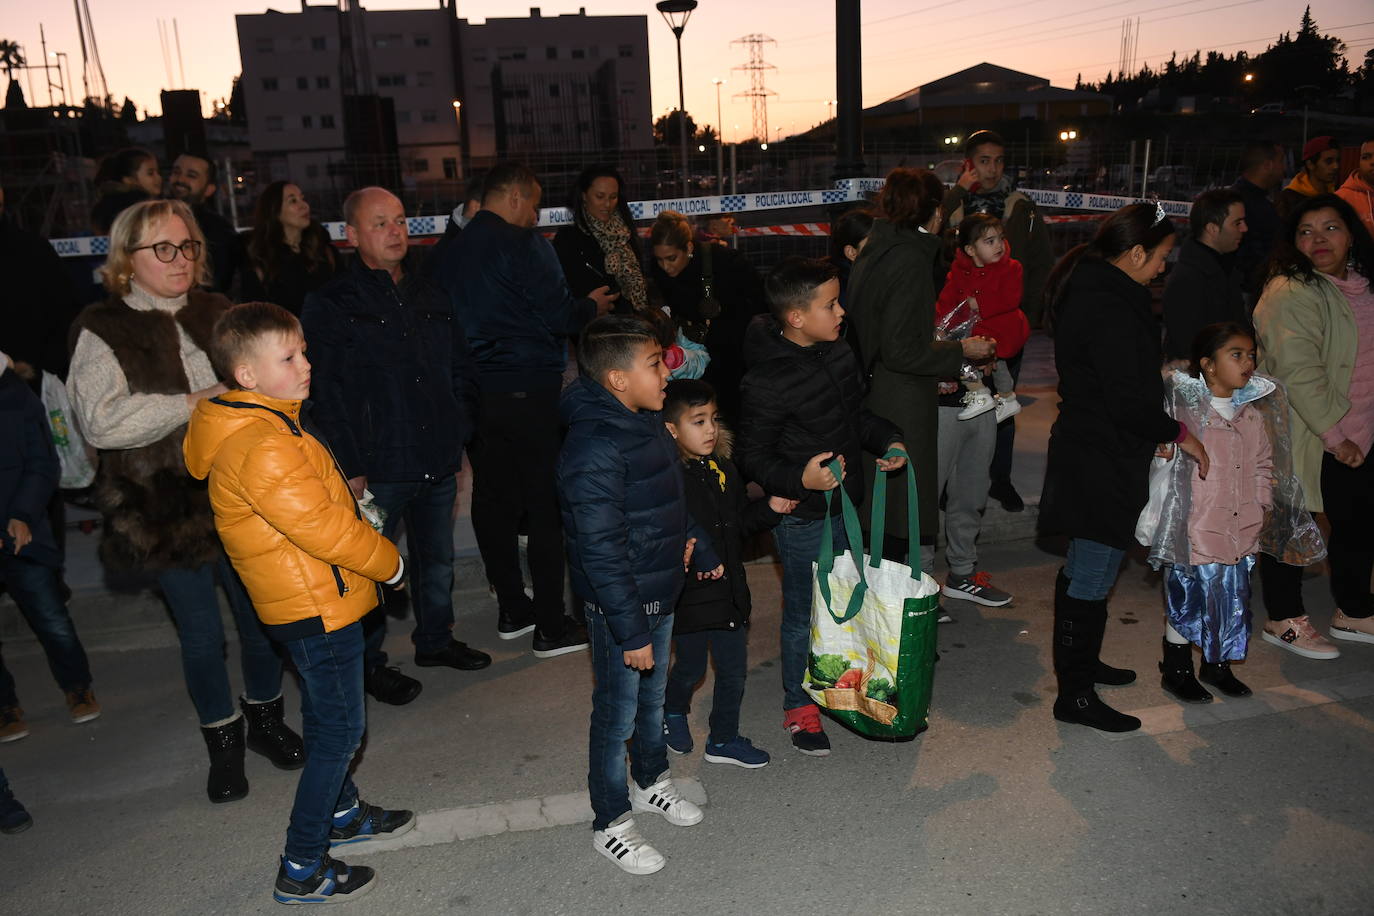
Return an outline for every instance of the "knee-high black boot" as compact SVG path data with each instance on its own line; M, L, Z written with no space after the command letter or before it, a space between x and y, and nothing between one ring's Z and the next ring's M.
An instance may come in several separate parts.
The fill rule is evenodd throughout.
M249 786L244 773L244 762L245 750L243 717L239 716L227 724L201 728L210 758L210 769L207 781L207 794L213 803L232 802L243 798L248 794Z
M1053 641L1053 657L1059 692L1053 708L1054 717L1060 721L1087 726L1110 732L1124 732L1138 729L1141 724L1138 718L1120 713L1101 701L1094 689L1099 653L1106 626L1107 609L1106 600L1086 601L1069 596L1066 589L1056 593Z
M1102 662L1099 657L1095 662L1093 681L1098 685L1111 686L1123 686L1133 683L1137 676L1135 670L1114 667ZM1062 567L1058 572L1056 583L1056 608L1061 599L1067 597L1067 590L1070 582Z

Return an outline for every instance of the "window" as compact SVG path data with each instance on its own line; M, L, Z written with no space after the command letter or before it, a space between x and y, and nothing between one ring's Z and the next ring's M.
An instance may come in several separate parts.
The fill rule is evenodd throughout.
M393 73L391 74L379 74L377 78L377 83L378 87L405 87L407 83L406 73Z
M426 123L436 123L438 119L437 111L433 110L422 110L420 118L421 122Z
M319 89L326 90L330 88L331 81L329 76L325 75L316 77L316 88Z
M399 110L395 112L396 122L399 124L407 124L411 123L411 110Z
M319 175L319 166L316 164L308 164L305 168L305 174L307 178L317 178Z
M313 127L313 116L308 114L302 116L302 128L309 129Z
M558 57L558 49L554 46L548 46L546 49L546 59L551 60L556 60Z
M586 55L586 49L576 48L571 50L571 57L574 59L585 59Z
M373 44L375 48L395 47L401 45L403 40L402 36L398 34L382 34L374 37Z
M320 126L323 128L335 128L335 119L333 114L322 114L320 121Z
M633 45L626 44L618 45L618 56L621 58L629 58L633 57L633 52L634 50Z
M416 75L416 85L420 87L431 87L434 83L434 75L433 71L418 71Z
M430 47L431 43L430 36L426 34L416 34L413 37L415 47Z
M326 36L313 36L311 39L311 49L315 51L322 51L326 50Z
M549 96L555 98L560 97L560 86L556 84L553 84L548 87L549 91Z
M270 132L278 132L283 130L284 124L282 116L269 116L265 118L266 130Z
M442 164L443 174L445 179L456 179L458 176L457 159L454 157L443 157Z
M271 37L260 37L255 40L255 49L257 53L272 53L274 50L274 39Z
M264 77L262 80L262 87L264 91L278 91L278 80L274 77Z
M307 77L301 76L297 77L296 84L298 90L308 90L309 86L309 81Z
M418 158L412 161L412 172L417 173L427 173L429 170L429 164L427 159L423 158Z

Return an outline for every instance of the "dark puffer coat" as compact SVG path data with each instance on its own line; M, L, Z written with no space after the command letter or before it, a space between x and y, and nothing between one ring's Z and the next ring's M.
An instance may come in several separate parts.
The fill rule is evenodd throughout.
M313 369L312 391L314 414L346 476L389 481L435 480L460 470L463 449L475 429L478 407L476 368L462 328L455 319L446 296L408 262L399 288L385 270L370 270L356 257L349 267L322 288L306 297L302 321Z
M721 563L708 535L688 514L679 452L659 412L631 412L599 384L581 376L562 394L561 413L569 430L558 460L557 478L567 543L572 591L604 615L614 639L625 652L649 644L648 615L672 614L684 584L683 556L688 537L698 538L691 565L698 571L712 570Z
M826 510L824 493L803 488L801 481L806 464L818 453L829 452L844 456L847 471L843 484L856 506L863 504L865 496L864 451L882 456L889 445L902 439L900 428L864 408L864 385L857 359L844 339L802 347L784 337L775 318L759 315L750 325L745 342L745 358L749 368L742 383L743 409L735 456L747 478L758 482L767 493L801 500L792 515L811 520L823 518Z
M675 611L674 634L680 634L716 629L738 629L747 624L751 611L751 598L743 562L744 543L751 536L776 525L781 517L768 506L767 497L750 502L747 498L745 481L732 461L720 451L709 459L696 458L683 461L688 509L692 519L708 533L725 566L725 576L717 580L689 578Z
M1079 262L1054 310L1056 368L1059 376L1060 412L1052 428L1039 519L1041 531L1088 539L1126 550L1132 546L1138 517L1148 500L1149 465L1156 445L1176 439L1180 425L1165 412L1159 327L1152 315L1150 291L1110 264L1096 259Z
M58 485L60 470L44 406L17 374L8 367L0 370L0 550L13 555L14 544L4 527L11 518L28 524L33 540L17 553L20 557L54 568L62 566L62 555L54 538L47 514L47 503Z

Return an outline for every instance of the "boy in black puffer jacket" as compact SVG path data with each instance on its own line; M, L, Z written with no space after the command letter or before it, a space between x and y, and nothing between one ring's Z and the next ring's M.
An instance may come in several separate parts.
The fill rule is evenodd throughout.
M883 456L890 447L905 450L898 427L862 407L865 385L859 361L839 332L845 311L838 303L839 286L835 268L825 261L789 258L774 267L764 286L772 314L753 319L744 344L749 367L743 381L743 405L738 454L742 471L770 493L800 500L795 510L774 531L783 570L780 662L784 692L784 726L798 751L813 756L829 755L830 743L820 724L819 711L802 687L810 645L812 573L825 524L833 525L835 550L844 551L847 541L838 515L827 518L824 492L843 485L856 506L863 502L862 450ZM877 469L886 472L903 468L906 457L877 460ZM845 467L842 484L825 464L837 456Z
M751 598L743 562L743 546L749 536L773 526L796 506L796 501L778 497L747 501L744 481L730 458L730 433L720 425L715 391L707 382L683 379L668 383L663 414L668 430L676 440L686 476L686 499L690 516L709 533L726 569L723 579L689 580L676 608L674 627L675 659L669 673L664 706L664 731L668 749L682 755L692 751L692 740L686 719L693 691L706 673L708 654L715 659L715 683L708 740L704 760L756 769L769 763L769 754L739 734L739 715L747 672L747 627L751 609Z
M669 775L662 723L664 694L675 605L684 583L684 567L693 562L702 577L719 578L724 571L707 534L690 519L684 497L682 466L660 414L668 374L654 330L638 317L611 315L593 321L584 331L578 349L580 377L562 394L562 415L569 428L558 462L557 476L574 593L585 602L595 681L590 726L588 779L596 849L630 874L650 874L662 868L666 860L638 833L631 811L657 812L679 827L701 822L702 810L680 794ZM626 789L625 742L630 741L632 790Z

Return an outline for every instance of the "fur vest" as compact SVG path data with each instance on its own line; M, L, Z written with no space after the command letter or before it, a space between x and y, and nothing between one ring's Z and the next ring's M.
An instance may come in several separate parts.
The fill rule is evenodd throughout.
M102 450L93 499L103 515L103 533L99 552L103 564L112 570L157 572L171 568L195 568L215 558L220 550L205 482L193 479L186 468L181 448L187 427L183 425L157 442L131 449ZM209 352L214 322L233 304L222 295L191 290L187 304L176 313L135 310L116 297L87 307L77 319L72 340L83 329L99 337L114 353L132 394L185 394L191 391L180 357L179 324L199 349Z

